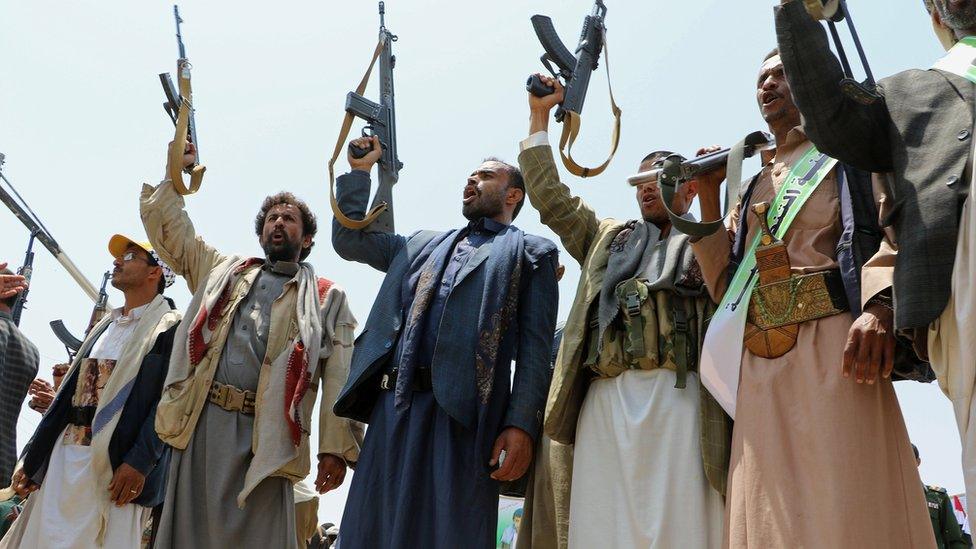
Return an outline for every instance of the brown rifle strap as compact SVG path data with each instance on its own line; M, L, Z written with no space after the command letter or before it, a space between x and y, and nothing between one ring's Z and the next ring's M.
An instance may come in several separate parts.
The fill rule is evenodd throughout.
M829 0L825 2L824 0L803 0L804 6L809 15L818 21L827 20L833 17L836 13L840 6L840 0Z
M202 183L202 178L206 168L200 164L194 165L190 173L190 185L188 189L183 180L182 170L184 153L186 149L190 115L192 108L192 92L190 80L191 64L185 59L179 59L177 71L180 97L180 102L174 139L170 146L169 153L169 176L173 183L175 190L181 195L193 194L198 191Z
M614 118L614 127L612 133L610 154L602 164L593 168L581 167L572 157L572 148L579 134L581 123L581 117L578 113L571 111L566 111L559 146L559 150L564 165L571 174L584 178L601 174L608 166L618 149L620 134L621 110L616 103L613 94L610 76L608 46L604 34L604 53L611 107Z
M345 142L348 137L355 116L347 111L344 118L331 160L328 165L330 181L330 202L336 220L343 226L347 228L357 230L365 228L374 221L388 208L385 202L379 204L366 213L363 219L357 220L348 217L340 210L335 194L335 185L334 164L344 149ZM363 95L376 62L382 52L384 45L384 38L381 38L377 45L372 58L364 75L356 90L356 94Z

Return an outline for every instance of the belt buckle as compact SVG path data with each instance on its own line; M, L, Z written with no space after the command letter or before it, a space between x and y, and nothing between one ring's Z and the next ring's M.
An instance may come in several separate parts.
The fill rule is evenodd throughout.
M625 299L626 310L628 317L632 318L639 315L640 311L640 304L641 306L639 295L636 291L626 294Z
M228 387L227 396L225 400L227 410L242 412L245 398L245 392L239 389Z

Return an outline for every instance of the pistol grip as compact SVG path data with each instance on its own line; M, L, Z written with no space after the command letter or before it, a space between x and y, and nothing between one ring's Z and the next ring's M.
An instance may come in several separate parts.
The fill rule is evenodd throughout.
M536 97L544 97L555 93L555 88L552 86L546 86L538 75L531 75L526 82L526 90Z
M352 157L358 159L363 158L373 150L372 148L365 148L359 147L350 143L348 147L349 152Z

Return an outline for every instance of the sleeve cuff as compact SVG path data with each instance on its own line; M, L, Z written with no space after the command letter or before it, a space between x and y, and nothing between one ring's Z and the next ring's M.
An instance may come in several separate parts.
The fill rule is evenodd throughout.
M520 152L535 147L549 144L548 137L548 132L544 131L540 131L532 134L527 138L520 142Z

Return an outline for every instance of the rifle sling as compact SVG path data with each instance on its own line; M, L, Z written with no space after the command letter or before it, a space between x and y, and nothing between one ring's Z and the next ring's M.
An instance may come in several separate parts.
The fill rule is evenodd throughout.
M559 151L564 165L569 172L576 176L584 178L601 174L608 166L615 154L619 144L620 132L621 110L616 103L614 98L610 76L608 46L604 33L604 55L612 113L614 117L614 127L612 133L610 154L607 159L598 166L591 168L581 166L573 159L571 150L579 134L581 125L581 114L571 111L566 111L559 146Z
M342 152L352 126L355 116L347 111L342 124L332 157L328 165L330 181L330 201L332 210L337 221L346 228L357 230L365 228L378 218L382 213L388 209L388 205L384 202L378 204L368 211L363 219L355 220L345 215L339 207L335 194L335 185L334 164ZM378 42L371 60L365 73L356 90L356 94L363 95L375 64L382 52L385 38L381 38Z
M180 97L180 102L174 139L169 150L169 177L172 181L175 189L180 195L192 194L198 191L202 183L202 178L206 168L198 164L193 167L190 173L190 188L186 187L182 174L183 156L186 149L190 115L192 108L192 92L190 78L191 64L185 59L179 59L177 72Z

